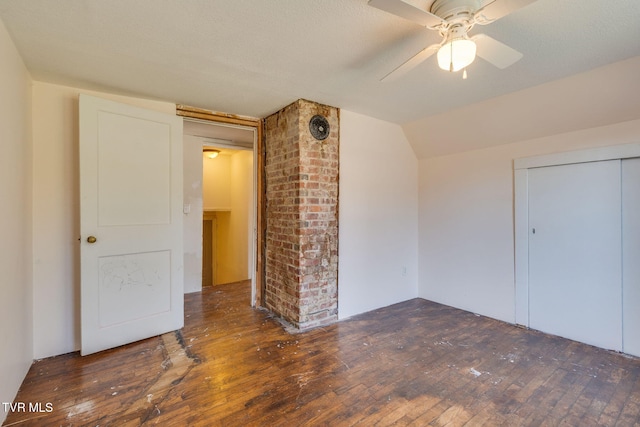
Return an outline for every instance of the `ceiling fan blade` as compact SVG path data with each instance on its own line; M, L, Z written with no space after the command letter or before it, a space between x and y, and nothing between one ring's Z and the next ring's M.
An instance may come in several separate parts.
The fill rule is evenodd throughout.
M391 81L396 79L405 74L409 71L414 68L418 65L423 62L432 55L440 48L440 44L435 44L429 46L418 53L398 67L382 78L380 81Z
M475 19L477 24L485 25L495 21L511 13L536 1L537 0L495 0L474 13Z
M443 20L437 16L428 12L430 2L426 0L369 0L368 4L371 6L427 27L436 27L443 24Z
M477 55L492 64L498 68L502 69L506 68L519 60L523 57L523 54L508 46L484 34L479 34L470 38L476 43L477 51Z

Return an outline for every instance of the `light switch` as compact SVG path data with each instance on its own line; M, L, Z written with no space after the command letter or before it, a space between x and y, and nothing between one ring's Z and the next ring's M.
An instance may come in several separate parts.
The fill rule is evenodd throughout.
M183 207L183 213L185 214L189 214L191 210L191 205L189 204L184 204Z

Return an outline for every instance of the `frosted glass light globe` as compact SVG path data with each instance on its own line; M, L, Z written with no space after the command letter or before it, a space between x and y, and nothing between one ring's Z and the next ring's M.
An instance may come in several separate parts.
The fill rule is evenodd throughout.
M446 43L438 50L437 57L439 67L444 70L451 71L458 71L468 66L474 61L476 54L476 44L471 40L463 38L454 39Z

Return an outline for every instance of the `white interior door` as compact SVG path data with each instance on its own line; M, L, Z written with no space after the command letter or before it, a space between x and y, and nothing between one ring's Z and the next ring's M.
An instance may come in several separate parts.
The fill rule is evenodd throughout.
M629 354L640 356L640 158L622 160L622 185L623 259L622 265L623 271L623 351Z
M605 348L622 350L622 318L621 247L621 205L620 160L585 163L529 169L529 326L535 329Z
M80 95L80 183L81 237L81 353L85 355L181 328L183 323L182 178L182 120L176 116L150 111L90 96Z

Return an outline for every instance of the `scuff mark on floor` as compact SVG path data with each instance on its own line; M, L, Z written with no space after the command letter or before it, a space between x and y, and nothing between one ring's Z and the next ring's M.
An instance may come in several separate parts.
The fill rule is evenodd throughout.
M161 412L159 406L169 393L173 387L181 382L192 368L201 362L196 355L192 353L189 347L185 345L185 342L179 330L161 335L165 356L161 366L164 370L157 379L148 387L140 393L140 397L132 403L124 413L120 422L137 420L142 424L152 418L158 416Z
M87 400L80 403L76 405L71 406L67 415L67 418L71 418L76 415L82 413L92 411L95 405L91 400Z

